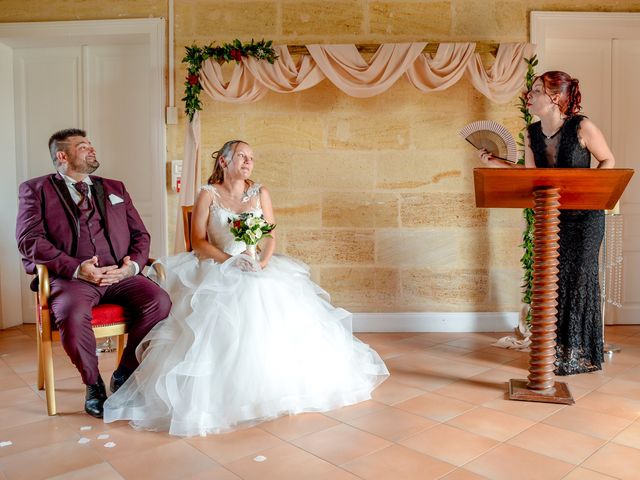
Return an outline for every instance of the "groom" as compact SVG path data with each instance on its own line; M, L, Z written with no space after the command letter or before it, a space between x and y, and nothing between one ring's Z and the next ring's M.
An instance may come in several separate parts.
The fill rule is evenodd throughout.
M100 166L95 151L83 130L69 129L54 133L49 140L49 148L56 173L29 180L20 185L16 238L27 274L35 274L35 264L45 265L49 270L51 290L50 305L63 347L80 373L86 387L85 412L101 419L106 395L105 385L99 373L95 337L91 328L92 307L100 303L122 304L129 319L127 344L120 363L111 379L110 388L113 393L122 385L138 365L135 355L135 348L154 325L168 316L171 305L168 295L158 286L140 273L148 260L150 237L122 182L90 175Z

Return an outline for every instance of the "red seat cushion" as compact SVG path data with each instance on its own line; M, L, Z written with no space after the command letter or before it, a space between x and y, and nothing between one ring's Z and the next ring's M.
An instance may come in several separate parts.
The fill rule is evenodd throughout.
M124 308L120 305L112 304L99 304L92 309L93 318L91 323L93 327L126 322L126 316Z
M92 314L93 318L91 323L92 327L97 327L127 322L126 312L122 306L114 304L100 304L92 308ZM51 315L52 320L51 325L52 330L58 330L56 323L53 319L53 315ZM37 311L38 319L38 323L40 323L40 310L38 307Z

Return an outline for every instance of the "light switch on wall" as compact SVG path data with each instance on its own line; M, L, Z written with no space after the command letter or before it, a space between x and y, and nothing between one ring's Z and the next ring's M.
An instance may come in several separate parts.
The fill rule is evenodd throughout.
M170 125L174 125L178 124L178 111L177 107L173 106L175 107L167 107L166 110L166 124Z
M180 188L182 172L182 160L176 159L171 161L171 184L172 190L179 193L180 192Z

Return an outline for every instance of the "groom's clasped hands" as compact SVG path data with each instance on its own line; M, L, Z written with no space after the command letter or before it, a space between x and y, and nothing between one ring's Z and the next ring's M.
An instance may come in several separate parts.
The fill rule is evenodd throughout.
M98 265L98 257L94 256L89 259L82 262L78 269L77 278L99 286L107 286L115 284L127 278L134 276L137 272L135 265L129 256L125 256L120 267L116 265L110 265L102 267Z

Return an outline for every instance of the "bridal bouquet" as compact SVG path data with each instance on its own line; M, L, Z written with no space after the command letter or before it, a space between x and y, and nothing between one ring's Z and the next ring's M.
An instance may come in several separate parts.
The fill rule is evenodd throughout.
M256 245L261 238L266 237L271 237L270 232L277 226L274 224L269 224L262 215L257 216L250 212L240 214L237 218L229 218L230 230L236 241L243 241L247 246Z

